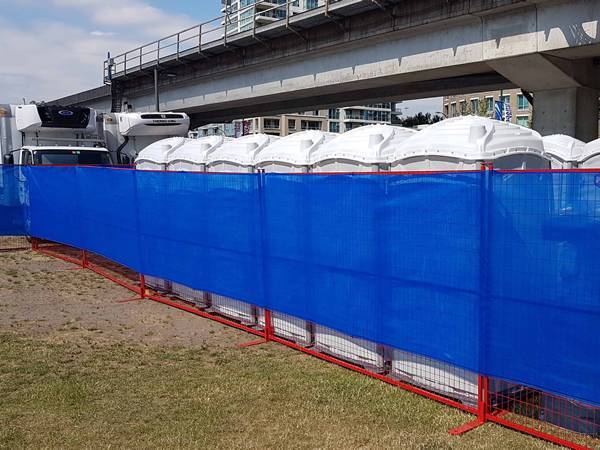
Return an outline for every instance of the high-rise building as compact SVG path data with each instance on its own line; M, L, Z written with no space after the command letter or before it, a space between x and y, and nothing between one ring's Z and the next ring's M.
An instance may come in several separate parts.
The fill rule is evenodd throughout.
M510 105L510 109L511 115L510 122L531 128L533 107L520 89L508 89L510 90L484 92L464 95L452 96L446 96L443 100L443 111L445 116L449 118L464 115L479 115L493 118L495 115L495 102L501 100Z
M259 27L273 22L285 18L288 11L287 0L271 0L267 1L251 0L221 0L221 10L226 16L224 25L227 25L227 33L233 33L251 30L254 26ZM289 5L289 11L291 15L322 6L325 0L297 0Z

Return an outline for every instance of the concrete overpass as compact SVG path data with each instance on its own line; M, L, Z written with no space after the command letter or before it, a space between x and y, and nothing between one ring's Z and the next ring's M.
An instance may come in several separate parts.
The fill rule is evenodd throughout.
M587 0L330 0L321 7L262 26L228 35L223 27L203 24L114 58L105 67L112 86L57 100L67 104L85 104L102 109L120 110L126 104L135 110L154 110L154 68L158 69L161 110L187 111L195 125L253 115L262 115L388 100L411 99L513 87L523 88L535 95L534 127L544 134L561 132L590 141L598 136L598 92L600 85L600 1ZM216 24L228 21L224 16Z

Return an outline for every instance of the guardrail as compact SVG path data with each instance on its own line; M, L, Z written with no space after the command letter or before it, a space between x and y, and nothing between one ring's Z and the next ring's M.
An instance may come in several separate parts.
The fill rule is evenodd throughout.
M329 6L342 0L260 0L255 3L233 11L226 8L222 15L113 57L109 56L104 62L104 82L109 85L113 78L121 77L146 68L156 66L165 61L170 60L179 61L182 57L194 54L203 54L205 48L212 44L219 43L226 46L229 40L239 34L249 32L254 36L259 28L278 22L285 22L286 27L290 27L290 17L320 9L325 16L329 15Z

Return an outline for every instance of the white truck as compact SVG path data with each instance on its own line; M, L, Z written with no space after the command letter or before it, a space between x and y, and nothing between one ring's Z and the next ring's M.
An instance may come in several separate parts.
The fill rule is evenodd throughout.
M0 153L4 164L35 165L112 165L110 153L101 139L95 110L83 107L66 107L54 105L0 105Z

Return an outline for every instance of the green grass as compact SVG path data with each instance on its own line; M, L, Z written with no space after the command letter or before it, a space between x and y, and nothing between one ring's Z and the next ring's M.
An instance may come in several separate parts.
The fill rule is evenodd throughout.
M97 344L91 341L68 345L22 338L9 334L0 334L0 448L70 448L93 447L132 448L408 448L431 449L456 448L545 448L547 444L494 425L487 425L462 437L448 436L447 430L473 418L468 415L376 381L273 344L246 349L228 348L218 350L205 345L195 349L146 347L127 344Z

